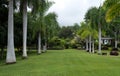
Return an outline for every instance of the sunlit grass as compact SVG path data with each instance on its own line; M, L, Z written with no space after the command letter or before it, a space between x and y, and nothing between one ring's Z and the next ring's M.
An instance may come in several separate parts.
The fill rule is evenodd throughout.
M0 76L120 76L120 56L116 57L115 56L111 56L107 55L108 56L103 56L95 54L90 54L86 52L78 50L74 50L70 49L72 50L50 50L46 53L40 54L42 55L33 54L29 55L29 58L25 60L22 60L21 57L18 57L17 59L17 63L15 64L10 65L6 65L2 63L0 65Z

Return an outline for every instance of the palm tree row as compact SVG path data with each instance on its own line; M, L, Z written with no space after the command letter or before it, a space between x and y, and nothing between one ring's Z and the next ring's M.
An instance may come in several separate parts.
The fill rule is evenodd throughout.
M101 37L102 37L104 33L101 32L103 31L107 31L109 28L108 27L111 27L107 25L116 24L116 26L118 22L119 23L120 7L120 0L105 0L104 4L103 5L103 6L98 7L100 8L93 7L88 10L85 16L85 22L81 23L81 28L79 32L78 30L78 33L82 39L85 39L86 43L86 50L89 50L89 52L91 52L91 40L92 32L94 33L95 31L93 30L98 30L98 39L99 37L98 42L99 40L98 47L98 53L101 54ZM115 43L115 47L117 47L116 32L115 35L115 41L116 39ZM88 48L88 40L89 42L89 49ZM106 22L111 22L110 24ZM93 36L95 35L97 34L93 34ZM103 28L107 27L106 29ZM114 27L116 27L115 25ZM94 48L94 45L93 46Z
M47 28L46 27L50 24L45 24L45 16L47 16L46 13L50 7L53 3L54 2L50 2L47 0L34 0L36 1L30 0L18 0L18 2L20 5L20 11L23 16L23 53L22 57L25 58L27 58L27 26L28 22L27 13L28 12L27 9L29 5L32 11L31 13L33 13L33 17L32 15L33 20L32 22L36 25L32 26L36 29L33 30L35 30L35 34L38 33L38 53L39 55L42 51L41 50L41 38L47 39L46 38L46 32ZM9 0L9 6L8 21L8 37L7 52L6 63L15 63L16 61L14 46L14 31L13 33L14 23L13 25L14 21L14 16L13 18L14 12L14 5L13 7L14 3L15 5L14 0ZM45 44L44 48L46 48L43 50L46 50L47 46L46 41L45 39ZM41 34L42 32L42 36ZM43 36L45 37L42 37Z

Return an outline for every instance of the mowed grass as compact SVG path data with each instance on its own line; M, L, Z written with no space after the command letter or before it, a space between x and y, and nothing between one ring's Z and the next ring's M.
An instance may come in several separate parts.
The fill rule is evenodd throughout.
M29 55L29 58L25 60L20 59L22 58L17 58L17 63L15 64L10 65L6 65L2 63L0 63L0 76L120 76L120 56L117 57L113 56L103 56L95 54L90 54L86 52L78 50L50 50L46 53L44 53L40 55L36 55L36 54Z

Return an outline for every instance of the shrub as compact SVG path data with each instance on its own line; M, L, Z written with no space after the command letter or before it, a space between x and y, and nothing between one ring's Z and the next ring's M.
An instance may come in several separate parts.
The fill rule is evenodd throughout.
M117 56L119 55L118 50L118 48L113 48L110 53L110 55Z
M49 42L48 45L49 47L47 48L51 49L55 50L53 49L58 50L56 49L60 50L58 49L64 49L65 42L66 41L57 37L53 37Z

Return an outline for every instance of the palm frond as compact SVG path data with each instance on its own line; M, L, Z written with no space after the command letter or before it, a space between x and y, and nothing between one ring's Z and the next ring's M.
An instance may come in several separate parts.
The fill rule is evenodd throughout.
M116 16L120 15L120 3L117 4L112 7L112 8L107 11L106 16L106 20L107 22L111 22L113 18L114 19Z

